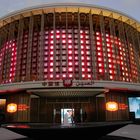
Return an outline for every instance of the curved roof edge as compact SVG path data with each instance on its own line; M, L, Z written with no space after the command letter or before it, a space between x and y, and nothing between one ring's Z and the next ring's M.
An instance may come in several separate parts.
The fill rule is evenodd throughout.
M26 8L25 8L18 10L15 11L5 15L6 16L2 16L0 19L0 23L2 21L6 21L8 19L12 17L17 16L24 13L29 12L36 10L42 10L46 8L60 8L64 7L62 8L72 7L72 8L74 7L81 8L85 7L91 9L95 8L96 9L100 9L100 11L106 11L110 13L111 15L111 13L116 14L121 17L124 17L126 20L127 21L123 21L122 19L122 21L127 23L132 26L133 24L133 27L137 29L139 32L140 30L140 22L134 18L128 15L127 14L117 10L102 6L90 4L80 3L45 3L47 4L36 5L38 6L33 6ZM129 21L128 20L132 20L131 21L131 24L128 23ZM108 16L110 16L109 14ZM0 26L1 28L1 24Z

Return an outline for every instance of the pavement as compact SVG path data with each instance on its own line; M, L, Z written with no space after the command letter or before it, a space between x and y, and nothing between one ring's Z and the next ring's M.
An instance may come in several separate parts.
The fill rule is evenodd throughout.
M91 134L95 140L97 140L95 136L96 136L98 132L105 134L106 135L104 135L106 139L100 139L103 140L125 140L124 138L130 138L132 140L140 140L140 124L133 124L128 122L128 124L124 125L127 122L120 122L122 123L122 127L120 127L118 122L102 123L96 122L98 123L90 123L73 126L64 126L56 125L52 127L52 125L50 126L46 124L32 124L28 125L31 127L27 127L27 125L12 125L8 124L9 128L4 127L0 127L0 140L31 140L39 138L40 139L42 134L44 140L44 136L47 136L47 138L49 133L51 133L56 137L58 132L59 135L62 132L63 135L69 134L73 136L73 135L78 133L78 138L79 136L79 134L83 136L87 136L85 137L88 138L88 135ZM34 136L33 139L32 139L27 136ZM18 131L13 131L11 130L20 130ZM28 135L24 136L26 135L24 134L30 134ZM75 127L78 129L72 129L75 128ZM71 128L71 129L67 129L67 128ZM110 138L111 136L111 139L107 139ZM92 133L93 131L94 133L94 134ZM60 137L61 139L63 138L61 137ZM118 139L115 138L119 137L118 138ZM13 129L8 129L11 128ZM23 132L25 133L20 133ZM120 138L122 138L123 136L123 139ZM18 133L19 131L19 135ZM95 127L92 127L93 126ZM101 126L103 127L100 127ZM108 130L109 129L111 130ZM61 130L63 131L60 131ZM48 130L48 133L47 132ZM83 132L83 135L82 134ZM97 137L98 139L98 136Z
M18 140L22 139L21 140L27 139L29 138L23 135L21 135L17 133L16 133L4 128L0 128L0 140Z
M108 136L114 136L123 137L130 138L138 140L140 140L140 125L138 124L131 124L127 125L119 129L108 134Z

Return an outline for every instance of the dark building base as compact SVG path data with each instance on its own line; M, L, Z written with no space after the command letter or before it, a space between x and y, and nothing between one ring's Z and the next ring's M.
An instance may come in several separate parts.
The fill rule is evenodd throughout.
M104 136L109 133L118 129L128 124L133 123L130 121L125 121L123 122L104 122L86 123L73 124L71 125L65 126L57 124L53 124L37 123L26 123L8 124L3 124L2 127L4 127L15 132L29 137L29 138L38 139L42 139L47 138L50 136L52 138L59 138L64 139L66 135L69 138L73 138L77 137L82 138L91 138L91 137L96 140Z

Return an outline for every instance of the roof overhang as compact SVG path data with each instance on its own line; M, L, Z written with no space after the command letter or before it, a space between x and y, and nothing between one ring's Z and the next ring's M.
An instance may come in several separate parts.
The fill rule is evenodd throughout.
M79 3L55 3L53 4L49 4L32 7L25 9L20 10L12 13L8 15L1 18L0 21L0 28L7 24L12 22L16 20L18 20L23 17L28 17L32 15L38 15L43 13L64 12L72 12L89 13L93 14L102 15L108 17L110 17L119 20L128 24L133 27L137 30L140 31L140 23L138 21L127 15L118 11L103 7L99 6L85 4Z
M78 88L74 89L71 88L67 89L43 89L27 90L27 92L40 96L47 97L89 97L97 95L103 93L107 92L109 90L102 88Z

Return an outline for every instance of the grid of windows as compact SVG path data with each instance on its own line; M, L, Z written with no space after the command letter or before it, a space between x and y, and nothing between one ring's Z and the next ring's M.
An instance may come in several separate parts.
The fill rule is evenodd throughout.
M1 73L0 78L1 82L4 83L14 82L15 78L16 66L16 61L17 51L16 40L12 40L10 41L5 43L0 51L0 69Z
M106 33L106 39L105 37L106 42L107 56L106 58L105 50L102 45L103 43L104 38L102 37L100 32L96 32L96 43L97 59L96 64L97 62L98 74L98 79L104 79L105 73L108 73L109 75L109 80L125 81L128 82L137 81L138 79L138 71L136 63L135 55L134 54L134 49L131 47L134 46L130 43L129 45L131 46L130 48L126 48L126 47L123 41L119 40L121 39L117 37L113 37L113 36ZM106 62L107 64L108 62L108 68L107 66ZM130 55L127 53L130 52ZM135 62L134 60L135 58ZM132 70L129 70L130 69Z
M28 31L26 32L24 32L22 39L22 46L21 57L21 61L20 65L21 63L20 68L20 73L21 81L24 81L26 76L26 68L27 64L26 66L27 62L27 58L28 44Z
M96 62L92 61L92 55L90 42L89 35L89 28L84 28L80 30L80 47L81 53L79 56L78 47L79 47L78 42L78 30L76 27L72 29L68 28L68 32L66 35L66 29L57 29L55 33L56 35L56 45L54 45L54 33L53 29L48 30L47 27L45 31L44 56L44 80L55 79L59 80L62 79L79 79L79 62L81 62L82 79L85 80L91 79L93 74L92 63L96 63L97 75L97 80L113 80L130 82L134 80L136 81L138 76L138 72L136 62L136 60L132 44L129 44L130 48L129 49L125 48L125 44L117 37L113 37L113 36L106 33L106 40L107 58L106 55L105 50L103 46L103 42L104 38L102 37L100 32L95 32L96 55L95 58ZM8 42L4 44L0 52L0 71L2 72L1 79L3 83L13 82L15 78L16 60L16 41L14 40ZM38 32L34 32L33 37L32 53L31 58L32 56L31 69L31 73L32 75L31 80L35 80L37 76L37 70L38 48L38 42L40 34ZM28 49L28 32L25 32L23 36L22 50L21 59L21 80L25 80L26 72L27 55ZM128 60L125 58L128 52L130 53L129 60L130 64L127 64ZM109 75L108 79L105 79L105 74L108 73ZM54 55L54 49L56 49L56 55ZM107 68L106 62L108 62L108 66ZM55 62L55 68L53 67ZM81 61L78 60L81 59Z
M34 31L33 33L32 46L31 61L31 80L37 80L38 70L38 61L39 57L38 59L39 54L38 56L39 46L40 36L40 32Z
M79 79L79 59L81 59L82 73L82 79L91 79L92 76L91 75L92 71L91 66L92 65L91 58L90 44L89 35L89 29L83 30L81 28L80 33L81 55L79 55L78 48L78 27L74 27L76 28L70 29L69 27L67 35L66 33L66 29L57 29L55 33L56 35L56 45L54 45L54 31L52 30L46 30L45 33L45 38L44 65L44 78L47 79ZM54 56L54 46L56 46L56 55ZM55 69L53 69L53 64L55 63ZM55 60L54 57L55 57L56 58L56 62L53 61ZM56 74L54 76L54 70ZM81 58L78 57L81 56Z
M82 71L82 77L83 81L85 79L92 79L92 62L91 55L92 51L91 53L91 48L89 47L91 47L90 43L89 30L87 27L86 29L80 30L80 37L81 43L80 41L81 47L81 55Z
M6 27L2 27L10 29L17 27L20 29L5 35L0 41L0 83L21 82L19 81L56 80L101 80L118 81L131 82L140 82L139 74L140 76L139 63L137 60L139 56L139 50L138 46L139 40L138 36L132 38L131 34L127 35L128 33L127 28L130 26L119 21L113 21L113 18L106 18L102 16L86 14L78 13L52 13L48 14L40 15L36 16L28 17L24 20L24 19L19 22L11 23ZM123 29L119 31L118 27ZM16 38L11 40L10 38ZM117 22L120 23L118 26ZM16 66L18 60L18 65Z

